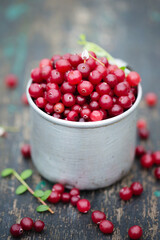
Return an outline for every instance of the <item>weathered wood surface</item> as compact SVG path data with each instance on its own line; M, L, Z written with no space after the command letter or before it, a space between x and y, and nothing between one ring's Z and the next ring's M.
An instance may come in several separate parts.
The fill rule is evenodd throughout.
M0 10L0 80L0 125L15 126L19 128L19 133L9 133L7 138L0 138L0 170L6 167L13 167L19 172L27 168L31 168L35 171L33 177L27 181L33 189L42 179L35 170L31 160L24 160L20 153L20 145L24 142L29 142L29 115L28 108L23 106L20 101L21 94L24 92L30 69L35 66L37 61L44 57L48 57L56 53L76 52L81 49L76 42L79 34L83 32L87 35L88 39L98 43L110 51L112 55L124 59L142 75L144 92L153 91L159 94L160 85L159 81L160 71L160 47L159 43L160 33L160 1L139 1L99 0L67 1L48 1L17 1L7 1L1 1ZM32 231L24 235L21 239L44 239L48 240L77 239L98 239L104 239L123 240L128 239L127 231L131 225L138 224L143 228L144 234L143 239L150 240L160 240L160 223L159 219L160 209L160 198L155 197L154 192L160 189L159 182L153 177L153 169L148 171L141 169L139 161L135 160L132 170L123 180L108 188L89 192L82 192L82 196L90 200L93 210L98 209L106 212L107 218L114 222L115 228L114 234L110 236L103 235L91 221L91 211L85 215L78 213L76 209L69 205L58 204L52 207L55 211L54 215L47 213L40 214L35 211L38 203L28 192L20 196L15 196L15 189L19 183L15 178L0 179L0 240L12 239L9 233L9 229L12 224L19 221L23 216L28 216L34 219L41 218L46 224L46 230L41 234L36 234ZM159 106L152 110L147 108L142 100L139 111L139 115L147 119L151 133L150 140L142 143L150 150L160 150L160 124ZM144 187L144 193L139 197L125 203L119 199L118 194L119 190L122 186L129 185L135 180L141 181ZM6 74L12 72L17 74L21 82L15 91L8 91L3 84L3 79Z

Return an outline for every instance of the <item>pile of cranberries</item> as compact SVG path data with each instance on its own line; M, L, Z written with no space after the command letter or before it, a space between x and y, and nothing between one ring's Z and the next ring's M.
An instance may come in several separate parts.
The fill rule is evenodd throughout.
M98 58L94 52L89 52L90 56L87 60L83 60L80 54L71 55L73 54L66 54L62 56L58 55L54 55L51 59L42 59L40 62L39 67L32 70L31 73L32 83L29 88L29 93L38 108L39 108L48 114L54 117L70 121L77 121L81 122L90 121L98 121L116 116L130 108L135 101L137 94L137 86L141 80L139 74L135 72L130 72L126 78L125 72L116 65L110 65L106 57Z
M36 220L34 223L32 219L28 217L24 217L20 222L20 224L13 224L10 229L10 233L15 237L18 237L22 235L24 230L27 231L31 230L33 227L36 232L41 232L44 228L45 225L43 221L39 220Z

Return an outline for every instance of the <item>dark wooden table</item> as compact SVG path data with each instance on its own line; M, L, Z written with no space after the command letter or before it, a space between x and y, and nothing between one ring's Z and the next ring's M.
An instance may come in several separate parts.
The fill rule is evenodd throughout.
M0 138L0 170L7 167L12 167L20 172L27 168L34 169L34 176L27 181L33 189L43 180L34 167L31 160L24 160L20 153L20 147L23 142L29 142L30 138L29 129L29 108L22 105L20 99L29 77L29 72L41 58L49 57L56 53L76 52L82 49L77 44L77 40L80 33L85 33L88 39L97 43L109 51L114 56L124 59L141 74L142 80L143 92L152 91L159 94L160 86L160 47L159 43L160 35L160 2L145 0L140 1L116 0L106 0L60 1L41 0L13 1L1 1L0 10L0 80L0 125L17 127L19 131L15 133L9 133L6 138ZM98 209L104 211L109 219L115 224L114 234L110 236L103 235L91 221L91 211L85 215L78 213L74 207L66 205L60 203L52 207L55 211L54 215L47 213L38 214L35 210L38 205L37 201L28 192L20 196L15 195L15 190L19 183L14 177L5 179L0 178L0 240L12 239L9 232L10 226L25 216L42 219L46 224L46 230L41 234L36 234L32 231L24 235L21 239L39 239L54 240L73 239L77 240L104 239L123 240L128 239L127 233L130 226L137 224L141 226L144 232L143 239L150 240L160 240L160 223L159 219L160 207L160 198L155 196L154 192L160 190L159 182L155 180L152 169L148 171L141 169L139 161L136 159L132 168L128 175L116 184L108 188L95 191L82 192L81 195L91 201L92 210ZM138 115L147 119L151 135L149 140L141 143L149 150L160 150L160 122L159 105L153 109L148 109L142 100ZM118 192L122 186L128 185L137 180L142 182L145 191L139 198L133 198L129 202L125 203L119 199ZM7 90L2 82L7 73L14 73L18 75L20 82L18 88L14 91Z

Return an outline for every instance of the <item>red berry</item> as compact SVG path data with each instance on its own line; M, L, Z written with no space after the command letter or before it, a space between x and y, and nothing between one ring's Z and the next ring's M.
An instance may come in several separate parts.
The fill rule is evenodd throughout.
M128 96L122 96L118 98L118 104L124 108L125 109L127 109L131 107L132 106L132 102Z
M65 93L62 97L62 101L64 105L64 106L68 107L72 107L75 103L76 99L75 101L75 96L71 93Z
M53 61L58 60L62 58L61 55L53 55L51 59L51 61L55 62Z
M40 85L36 83L32 83L29 88L29 94L32 96L30 97L36 98L44 96L43 95L43 90L40 86Z
M44 228L45 225L43 221L39 220L36 220L34 223L34 228L36 232L41 232Z
M51 203L58 203L61 199L61 194L57 191L52 191L50 195L47 200Z
M107 220L102 220L100 223L99 227L101 232L103 232L105 234L109 234L113 233L114 227L113 223L111 221Z
M61 86L61 91L63 94L68 93L73 93L74 94L76 90L76 86L74 85L70 85L69 82L64 82Z
M64 73L70 70L71 69L71 65L69 61L65 59L61 59L56 62L56 67L58 71Z
M106 110L110 109L113 105L113 101L111 97L109 95L105 94L106 95L101 96L99 100L99 104L101 108Z
M96 54L92 51L89 51L90 56L91 55L95 58L97 58Z
M143 187L141 183L139 182L134 182L130 185L132 186L130 187L134 196L135 194L136 196L141 195L143 191Z
M85 122L85 119L83 118L79 118L79 122Z
M99 83L96 87L96 90L101 96L105 94L109 94L111 90L110 86L105 82L103 82Z
M147 93L145 96L145 100L147 105L151 107L156 105L158 102L158 97L155 93L149 92L151 93Z
M145 140L148 139L149 135L149 132L147 128L140 128L138 132L140 138Z
M90 57L88 57L90 58L86 60L86 62L89 66L91 70L95 69L96 65L96 63L94 59Z
M71 110L66 108L63 113L63 114L66 119L68 114Z
M13 224L10 229L10 233L15 237L18 237L22 235L23 234L23 230L21 225L19 224Z
M73 206L77 206L77 202L79 201L80 197L81 196L77 195L75 196L71 196L70 202Z
M86 108L82 109L80 113L81 117L88 121L90 118L91 110L89 108Z
M62 103L58 103L54 105L54 112L61 114L63 111L64 113L64 104Z
M93 212L91 216L93 223L100 224L101 221L106 219L106 217L105 213L98 210L97 210Z
M70 193L64 192L64 194L63 192L61 196L61 200L63 203L67 203L70 202L70 197L71 199Z
M160 151L157 151L153 153L152 156L153 160L156 165L160 165Z
M82 79L82 74L77 70L72 71L74 70L70 71L67 77L67 79L69 83L69 84L74 85L79 84L80 83Z
M33 220L31 218L27 217L23 218L20 222L21 227L22 225L23 230L26 230L27 231L32 229L33 225Z
M55 69L51 71L51 78L50 79L51 83L62 84L64 79L63 76L63 74L57 70ZM64 61L63 59L62 61Z
M67 120L70 121L78 121L78 117L79 119L78 114L76 111L70 111L67 116Z
M99 121L103 119L103 115L102 115L101 111L95 110L91 112L90 117L91 121Z
M41 69L42 68L46 66L52 66L51 60L46 58L41 60L39 65Z
M125 78L125 72L121 69L117 68L113 73L117 78L118 82L123 82Z
M78 208L79 212L86 213L90 210L91 206L89 201L86 199L80 199L77 203L77 210Z
M138 85L139 84L141 80L140 76L137 72L131 71L133 72L130 72L127 76L126 80L128 81L129 85L133 87Z
M94 69L98 71L102 74L103 79L107 74L107 71L106 67L103 66L103 65L99 65Z
M128 92L128 88L127 85L123 82L121 82L117 84L114 89L114 94L115 92L116 96L120 97L121 96L127 96L129 91Z
M90 73L90 68L88 64L86 63L82 63L77 66L77 70L81 72L82 76L82 78L87 79Z
M33 81L33 82L37 83L41 83L43 80L41 73L41 69L40 68L36 68L32 70L31 73L31 77Z
M92 102L93 101L98 101L100 97L100 94L97 92L92 92L90 96Z
M71 198L73 196L75 196L80 195L80 192L78 188L72 188L70 191Z
M86 98L84 96L78 95L76 97L76 104L80 105L81 106L85 104L86 102Z
M80 84L79 82L77 89L80 95L81 94L83 96L87 96L91 94L93 90L93 86L89 81L83 80Z
M133 104L135 101L135 96L131 91L130 93L129 91L128 96L132 102Z
M116 69L118 69L118 66L116 65L109 65L107 69L109 71L107 72L113 74Z
M52 188L52 191L57 191L59 193L63 193L64 191L64 186L60 183L56 183L58 184L54 184Z
M90 111L99 110L100 106L99 108L99 103L96 101L91 101L89 105L89 108L92 110Z
M135 155L136 153L136 157L140 157L146 153L145 149L142 145L138 145L136 148Z
M27 93L23 93L22 98L21 96L21 100L24 105L28 105L29 104L28 101L26 94Z
M42 66L41 73L42 79L45 79L46 80L50 77L52 68L50 67L52 66L44 66L43 68Z
M128 233L128 234L130 238L135 240L141 238L141 237L143 233L143 232L141 227L137 225L133 225L135 226L130 227Z
M30 158L31 156L31 148L29 144L23 144L21 148L21 153L24 158Z
M159 180L160 178L160 167L156 167L158 168L155 168L154 173L155 177Z
M132 190L128 187L124 187L120 190L119 194L120 198L125 201L127 201L131 199L132 195Z
M48 115L49 114L53 113L54 110L54 106L52 104L48 103L47 103L45 107L45 111Z
M100 83L102 79L102 75L99 71L95 70L94 69L91 73L90 71L89 80L91 83L96 85Z
M73 67L76 68L81 62L82 64L82 58L77 54L73 55L71 55L69 59L70 62Z
M57 113L54 113L52 116L56 118L61 119L62 118L61 114Z
M46 101L44 97L40 97L36 99L36 105L40 108L44 108L47 102Z
M63 55L62 58L68 60L70 59L71 54L69 53L67 53Z
M59 90L54 89L50 89L47 93L46 97L48 102L51 104L54 104L59 102L61 98L61 94Z
M146 128L147 127L147 123L145 119L139 119L137 122L137 127L138 129L142 128Z
M115 117L113 116L121 115L119 114L123 113L123 108L119 105L118 104L114 104L109 111L110 116Z
M111 88L114 88L118 83L117 77L113 74L109 74L105 76L104 79L105 82L108 83Z
M73 105L71 110L74 111L75 111L79 114L80 113L82 109L80 105L76 104L77 105Z
M153 167L152 166L154 162L153 161L152 155L148 153L147 153L143 155L140 160L142 167L147 168Z
M103 65L101 64L102 62L106 67L108 67L108 63L109 65L107 58L105 57L99 57L98 59L101 63L99 63L97 60L96 63L98 65Z
M103 117L102 119L105 120L103 119L107 119L107 111L103 110L105 109L100 109L101 112Z
M59 90L59 88L58 84L49 82L50 83L47 83L46 87L46 91L50 91L48 90L53 89Z

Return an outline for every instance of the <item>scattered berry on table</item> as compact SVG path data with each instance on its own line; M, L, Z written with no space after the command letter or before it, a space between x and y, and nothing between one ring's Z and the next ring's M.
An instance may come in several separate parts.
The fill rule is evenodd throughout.
M71 193L63 192L61 196L61 200L63 203L67 203L70 202L71 195L69 194ZM79 200L79 199L78 198L78 200Z
M160 165L160 151L157 151L152 154L152 155L154 163L154 164L159 165Z
M158 96L154 93L150 92L146 94L145 97L146 104L151 107L155 106L158 102Z
M80 200L80 196L78 195L74 195L76 196L71 196L70 202L73 206L77 206L77 202Z
M73 196L75 196L80 195L80 192L78 188L72 188L70 191L71 198Z
M33 220L32 219L28 217L24 217L20 222L21 227L22 225L23 230L26 230L27 231L32 229L33 225Z
M28 100L26 94L27 93L23 93L21 99L22 103L25 105L29 105Z
M104 212L97 210L95 211L93 211L91 216L93 223L99 224L101 221L106 219L106 216Z
M141 183L139 182L133 182L130 187L134 196L135 194L136 196L141 195L143 191L143 187Z
M135 148L137 149L135 151L136 157L140 157L146 153L146 151L144 147L145 146L139 145Z
M105 234L109 234L113 233L114 227L113 223L111 221L107 220L102 220L99 225L100 231L104 233Z
M43 221L39 220L37 220L35 221L33 226L36 232L41 232L44 228L45 225Z
M119 194L120 198L125 201L127 201L131 199L132 195L133 194L131 189L128 187L124 187L120 190Z
M61 199L61 194L60 193L56 191L52 191L50 195L47 200L51 203L55 203L54 204L59 202Z
M160 167L156 167L158 168L155 168L154 173L155 177L159 180L160 178Z
M150 134L147 128L140 128L138 131L139 137L144 140L147 140L148 139Z
M141 238L141 237L143 233L142 228L140 226L136 225L135 225L131 227L130 226L128 233L129 237L134 240Z
M147 128L147 123L145 119L139 119L137 122L137 128L139 129L143 128Z
M151 168L154 162L153 163L153 158L151 154L149 153L147 153L143 155L140 160L141 164L142 167L147 168Z
M18 77L17 76L13 74L10 74L6 76L5 79L5 83L6 87L12 89L17 87L18 83Z
M57 183L53 185L52 190L53 191L57 191L59 193L63 193L65 188L64 188L63 184L59 183Z
M31 156L31 148L29 144L23 144L21 147L21 153L24 158L30 158Z
M10 233L15 237L18 237L22 235L23 234L23 230L21 225L19 224L13 224L10 229Z
M77 208L79 211L79 212L83 213L87 213L90 209L91 207L90 202L86 199L80 199L77 203Z

